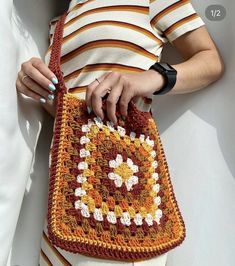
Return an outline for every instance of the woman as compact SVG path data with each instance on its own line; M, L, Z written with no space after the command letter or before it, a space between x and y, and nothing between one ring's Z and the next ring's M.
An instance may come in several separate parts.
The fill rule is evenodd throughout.
M108 93L105 112L110 120L116 123L115 111L117 107L124 118L127 114L127 109L129 101L134 99L139 109L150 110L152 94L173 94L188 93L204 88L211 83L217 80L223 73L223 63L216 47L207 31L203 21L197 14L189 1L185 0L161 0L141 1L133 0L129 1L123 0L72 0L69 6L64 28L61 63L66 84L70 92L86 99L89 112L93 112L102 119L104 115L101 98ZM54 84L58 83L57 77L47 68L50 56L51 49L50 46L45 57L45 64L40 58L32 58L23 64L17 78L16 85L18 91L42 103L43 107L54 117L55 111L54 99L56 95L56 90ZM133 265L165 265L167 253L147 261L128 263L111 261L86 257L78 254L71 254L49 244L45 225L45 231L43 235L40 265L107 265L111 263ZM174 45L184 59L184 62L170 67L173 78L167 75L169 66L162 65L148 69L160 60L162 49L167 40ZM51 21L51 44L53 39L53 34L58 18Z

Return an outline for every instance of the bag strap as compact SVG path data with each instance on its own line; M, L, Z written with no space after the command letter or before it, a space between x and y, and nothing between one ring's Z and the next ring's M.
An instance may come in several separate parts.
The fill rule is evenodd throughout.
M49 64L49 68L56 76L58 80L58 84L56 86L58 90L56 91L59 92L66 93L67 89L64 82L63 74L61 70L61 49L63 37L63 33L64 25L67 14L67 12L65 12L60 18L57 23L56 26L53 37L53 39Z

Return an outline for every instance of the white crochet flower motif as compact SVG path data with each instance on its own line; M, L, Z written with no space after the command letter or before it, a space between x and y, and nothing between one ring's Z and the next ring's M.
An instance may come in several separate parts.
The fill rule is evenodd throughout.
M135 224L138 225L142 225L142 217L140 213L137 213L134 219Z
M91 126L95 124L93 120L92 119L88 119L88 124L87 124L90 129L91 127Z
M80 183L84 183L87 179L87 178L81 175L78 175L77 178L77 182Z
M76 202L75 200L75 209L81 209L82 208L82 204L81 200L77 200Z
M130 132L130 138L133 142L135 140L136 134L135 132Z
M82 203L81 200L77 200L75 203L75 209L80 209L81 211L82 216L85 217L89 218L90 216L89 210L86 204Z
M154 141L152 140L150 140L149 135L146 139L146 142L149 146L154 147Z
M123 214L120 220L123 225L130 226L131 224L131 220L130 216L128 212L123 212Z
M157 161L153 161L152 164L152 166L155 170L158 166L158 162Z
M82 158L90 156L90 151L85 149L81 149L80 152L80 157Z
M110 168L114 168L114 171L109 173L108 175L109 179L113 180L116 186L117 187L121 187L124 182L126 186L128 191L130 191L134 185L138 183L138 177L134 174L138 172L139 171L138 166L134 164L132 160L128 157L126 162L123 162L123 159L121 154L117 154L116 159L114 160L109 161L109 166Z
M82 132L89 132L90 130L89 126L86 124L84 125L82 125Z
M144 134L140 134L139 139L142 144L145 140L145 135Z
M89 169L88 168L88 164L85 162L80 162L78 165L78 169L81 170Z
M148 225L151 226L153 225L153 219L152 215L148 213L146 216L145 220Z
M113 211L109 211L107 215L107 219L109 223L114 224L116 224L117 220L114 212Z
M86 191L81 188L81 187L77 188L75 190L75 196L77 196L81 197L85 195L86 195Z
M125 128L121 127L122 126L117 126L117 130L120 136L123 137L125 136L126 132Z
M158 196L154 198L154 203L158 205L158 207L161 203L161 198L162 197Z
M158 183L153 186L153 192L154 190L157 194L160 190L160 185Z
M80 205L82 205L81 208L81 213L83 217L85 217L89 218L90 217L90 213L89 212L88 206L83 203Z
M156 182L159 178L158 172L157 174L156 172L152 174L152 177Z
M85 144L91 141L90 140L88 137L84 136L83 135L80 139L80 144Z
M155 219L154 220L159 224L160 224L160 220L162 216L162 210L161 209L157 209L157 211L155 213Z
M94 213L94 218L98 221L103 221L103 219L102 210L99 208L95 208Z

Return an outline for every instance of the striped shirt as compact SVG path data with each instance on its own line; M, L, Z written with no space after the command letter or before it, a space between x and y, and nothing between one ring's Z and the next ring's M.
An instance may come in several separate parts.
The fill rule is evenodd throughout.
M180 36L205 24L204 23L188 0L79 0L72 0L69 5L68 14L65 21L65 26L63 36L61 67L64 74L65 84L71 91L84 99L86 87L96 78L98 78L107 71L114 71L130 73L140 72L148 69L151 65L160 60L162 50L165 43L173 41ZM151 101L147 101L140 97L137 103L140 109L145 110L150 108ZM58 17L51 20L50 25L50 45L52 41L55 28ZM45 57L45 61L48 65L51 48L50 46Z
M103 74L108 71L116 71L121 72L136 73L147 70L153 64L161 59L161 55L164 44L168 42L172 43L175 39L188 32L198 28L205 24L195 11L190 1L185 0L82 0L71 0L65 23L63 38L61 60L61 66L67 88L73 93L82 98L85 97L86 86ZM77 266L87 258L78 254L73 254L52 246L48 240L47 232L45 224L40 261L40 266L49 265L70 265ZM164 254L160 256L144 262L140 265L165 265L166 256ZM143 98L138 98L137 105L141 110L149 110L152 102ZM58 17L51 20L50 24L50 46L51 44L53 39L53 35ZM49 46L48 50L45 56L45 61L48 65L51 49ZM92 258L92 263L96 266L96 259ZM110 265L110 262L104 263L101 265Z

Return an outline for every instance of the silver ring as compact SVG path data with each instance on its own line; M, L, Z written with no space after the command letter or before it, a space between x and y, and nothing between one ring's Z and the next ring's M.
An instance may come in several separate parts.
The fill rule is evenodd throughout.
M24 80L27 76L28 78L28 75L24 75L21 80L22 80L23 83L24 81Z
M98 78L94 79L100 84L100 80L99 82Z

